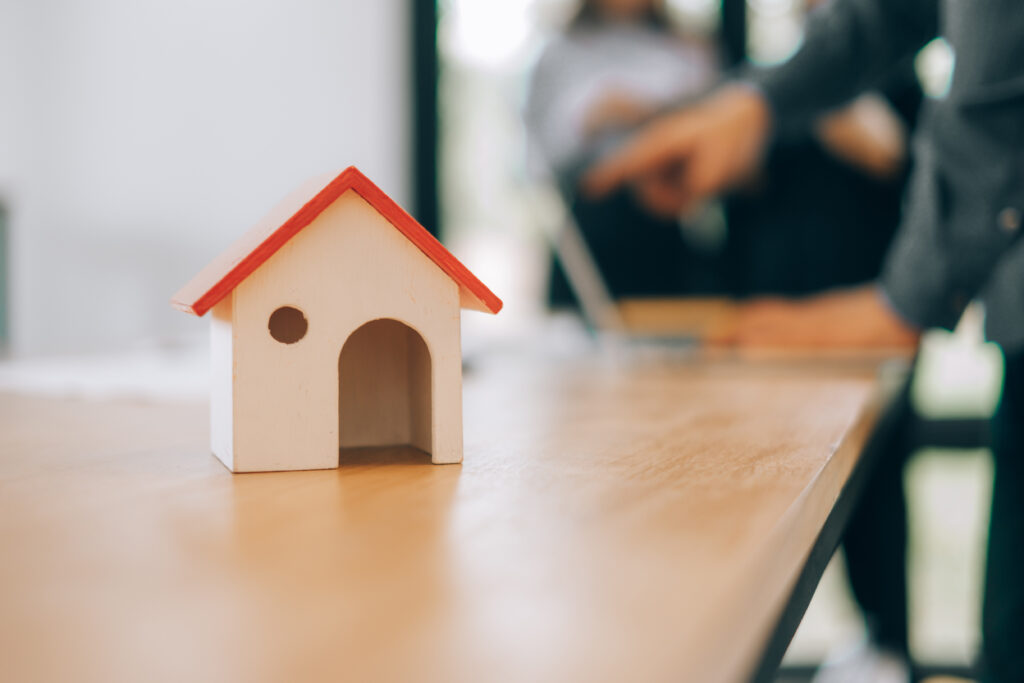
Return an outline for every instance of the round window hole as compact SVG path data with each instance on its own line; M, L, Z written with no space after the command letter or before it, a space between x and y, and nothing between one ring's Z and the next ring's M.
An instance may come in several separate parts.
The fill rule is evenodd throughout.
M306 335L308 328L308 322L302 311L292 306L282 306L275 310L269 318L268 327L270 334L276 341L286 344L296 343Z

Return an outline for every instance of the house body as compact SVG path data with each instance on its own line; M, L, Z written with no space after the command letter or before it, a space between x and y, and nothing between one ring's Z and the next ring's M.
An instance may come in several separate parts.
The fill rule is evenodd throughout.
M503 304L435 239L355 168L351 167L326 184L317 181L293 195L186 286L172 300L176 307L199 316L210 310L212 351L211 436L213 453L234 472L333 468L339 465L339 449L406 444L430 453L433 463L460 463L462 455L460 308L466 307L496 313Z

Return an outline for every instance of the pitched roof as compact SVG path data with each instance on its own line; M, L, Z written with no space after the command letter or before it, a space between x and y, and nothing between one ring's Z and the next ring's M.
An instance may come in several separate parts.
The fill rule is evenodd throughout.
M351 165L324 186L320 183L302 188L277 210L251 229L208 265L172 297L171 303L175 308L198 316L202 316L344 193L350 189L356 192L459 285L462 307L496 314L503 306L502 301L495 295L422 226L356 168Z

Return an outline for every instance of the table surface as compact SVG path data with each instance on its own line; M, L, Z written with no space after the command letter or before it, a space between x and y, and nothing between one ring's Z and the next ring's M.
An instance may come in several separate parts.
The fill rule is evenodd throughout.
M750 674L811 547L855 462L884 402L873 364L655 360L628 362L577 360L493 363L468 373L465 385L465 459L463 465L435 466L415 450L389 449L346 454L339 470L232 475L209 453L207 407L200 403L88 401L0 394L0 639L5 680L148 681L414 680L419 681L737 681Z

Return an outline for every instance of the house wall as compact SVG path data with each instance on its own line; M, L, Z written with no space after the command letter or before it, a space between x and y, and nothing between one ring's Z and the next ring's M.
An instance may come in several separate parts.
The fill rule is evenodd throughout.
M208 314L210 321L210 362L211 366L210 385L211 449L229 469L233 469L233 382L234 368L233 351L234 347L233 322L233 296L228 296L221 300Z
M12 339L17 355L114 350L185 338L205 341L206 325L170 309L167 299L188 279L306 177L356 164L397 201L409 199L409 102L407 2L338 0L186 0L160 3L131 0L49 1L0 0L0 197L10 206Z
M459 462L462 452L460 313L458 286L354 191L348 191L241 283L233 293L234 373L233 435L235 471L329 468L338 465L339 433L339 357L347 337L368 320L394 318L418 331L430 350L432 407L431 419L433 462ZM274 310L286 304L303 310L309 326L305 337L295 344L282 344L270 336L267 323Z

